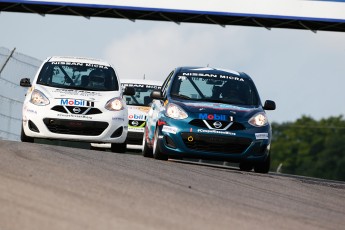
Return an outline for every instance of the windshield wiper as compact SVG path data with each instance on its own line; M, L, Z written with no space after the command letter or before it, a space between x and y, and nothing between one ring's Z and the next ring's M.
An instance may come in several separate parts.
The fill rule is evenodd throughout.
M227 104L225 103L229 103L225 101L220 99L197 99L200 100L207 102L222 103Z
M50 84L47 84L49 83L39 81L38 84L48 86L50 86Z

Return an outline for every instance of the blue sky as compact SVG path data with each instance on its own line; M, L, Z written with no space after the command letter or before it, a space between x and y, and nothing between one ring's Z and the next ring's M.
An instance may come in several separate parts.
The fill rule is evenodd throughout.
M345 33L335 32L314 32L303 30L279 29L267 30L263 28L232 26L222 27L215 25L208 25L183 23L179 25L169 22L138 21L134 22L123 19L86 18L73 16L58 16L48 15L44 17L34 14L0 12L0 46L10 49L16 47L16 51L42 60L49 56L58 55L86 56L104 59L110 62L116 69L121 78L144 78L154 80L163 80L174 67L184 65L210 66L235 70L245 72L251 76L256 84L262 100L270 99L275 101L277 105L277 110L268 112L269 120L278 122L293 121L304 115L310 116L317 120L334 116L345 115L344 101L345 97Z

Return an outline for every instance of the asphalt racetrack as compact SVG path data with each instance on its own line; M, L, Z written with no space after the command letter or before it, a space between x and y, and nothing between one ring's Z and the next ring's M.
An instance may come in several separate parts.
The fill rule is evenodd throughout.
M243 230L264 229L298 229L302 230L313 229L345 229L345 183L273 173L261 174L240 171L236 168L223 166L213 167L208 165L192 164L175 161L159 161L142 157L139 153L118 154L109 152L34 143L24 143L8 141L0 141L0 230L34 230L71 229L75 230L96 229L196 229L239 229Z

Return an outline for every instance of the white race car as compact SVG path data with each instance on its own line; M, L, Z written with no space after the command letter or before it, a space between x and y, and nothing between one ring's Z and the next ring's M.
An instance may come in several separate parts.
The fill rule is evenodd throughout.
M128 133L126 141L128 149L137 149L142 150L143 144L143 140L144 130L146 123L146 116L150 108L152 100L150 95L153 90L159 90L163 82L151 80L135 79L121 79L122 90L126 90L126 88L134 88L135 94L125 96L126 103L128 108ZM95 143L91 144L92 149L103 149L110 148L110 144Z
M110 64L102 60L77 57L49 57L43 63L35 76L32 85L29 78L22 78L19 84L24 87L29 87L23 105L23 120L21 134L21 140L24 142L34 142L34 138L53 139L88 142L107 143L111 143L111 151L116 152L126 152L126 141L128 129L128 110L122 94L127 95L134 95L134 88L128 88L123 92L120 86L120 82L114 70Z
M126 103L128 107L128 127L127 144L127 148L136 149L142 149L143 145L142 146L143 140L144 130L146 123L146 117L151 105L152 99L150 95L153 90L158 90L161 88L162 82L158 81L138 79L122 79L121 84L123 89L130 87L135 89L135 94L125 96Z

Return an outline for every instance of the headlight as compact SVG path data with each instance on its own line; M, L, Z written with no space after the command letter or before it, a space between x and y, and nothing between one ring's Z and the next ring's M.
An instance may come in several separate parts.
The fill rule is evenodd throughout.
M38 90L34 90L31 95L31 97L30 102L35 105L42 106L48 105L50 102L48 98L40 91Z
M105 108L108 110L112 111L116 111L123 110L124 108L123 103L121 98L114 98L110 100L106 103Z
M262 113L258 113L254 115L254 116L250 118L248 122L250 123L248 124L254 125L252 126L260 127L264 126L268 124L268 120L266 114L261 112Z
M170 103L171 104L168 104L166 112L166 115L171 118L176 119L184 119L188 117L187 113L180 107L178 105Z

